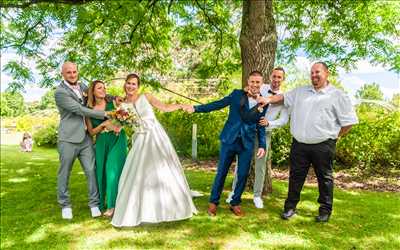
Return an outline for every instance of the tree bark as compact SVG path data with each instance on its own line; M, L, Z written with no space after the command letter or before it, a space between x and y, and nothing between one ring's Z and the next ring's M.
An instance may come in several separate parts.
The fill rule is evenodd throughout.
M264 81L267 82L274 65L277 42L276 24L273 15L273 0L248 0L243 2L242 24L240 38L241 55L242 63L242 86L246 85L248 76L251 71L257 70L263 73ZM269 158L266 168L267 168L264 188L264 192L272 192L271 171L271 161ZM253 160L247 185L251 190L254 183L254 162Z
M265 80L269 79L269 76L274 65L275 55L277 44L277 38L276 25L273 16L273 11L272 0L248 0L243 2L242 24L240 38L241 55L242 63L242 86L246 85L248 75L251 71L256 70L262 72Z

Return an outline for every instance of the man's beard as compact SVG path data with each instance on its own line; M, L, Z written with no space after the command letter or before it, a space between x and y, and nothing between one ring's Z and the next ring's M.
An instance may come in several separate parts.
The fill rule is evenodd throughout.
M313 79L311 80L313 85L319 85L320 79L318 78Z
M78 80L74 81L76 82L71 82L67 80L65 80L68 84L72 85L76 85L78 82Z

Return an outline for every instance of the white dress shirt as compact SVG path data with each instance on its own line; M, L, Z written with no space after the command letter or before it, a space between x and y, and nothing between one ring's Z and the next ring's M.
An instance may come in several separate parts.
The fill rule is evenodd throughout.
M81 104L83 105L83 99L79 83L76 83L75 87L69 84L68 82L64 81L62 82L68 87L77 95L79 99ZM83 121L85 130L87 130L87 126L86 122L85 117L83 117Z
M249 107L250 109L257 105L257 100L251 97L248 97L248 101Z
M76 86L78 87L74 87L67 82L65 81L62 82L71 89L78 97L81 101L82 103L83 101L82 94L81 92L79 83L76 83Z
M329 139L337 139L341 127L358 124L358 119L349 97L347 94L328 83L328 85L322 89L316 91L312 85L298 87L288 92L284 93L284 105L291 110L291 114L290 129L291 133L296 140L302 143L313 144L319 143Z
M288 122L289 117L289 113L287 108L284 105L280 104L270 104L267 110L265 117L269 124L266 128L267 131L271 131L273 129L278 128L284 125ZM260 92L263 97L267 97L272 95L273 94L268 92L272 90L269 84L263 84L261 87ZM279 89L279 91L275 92L276 94L280 94L282 93Z

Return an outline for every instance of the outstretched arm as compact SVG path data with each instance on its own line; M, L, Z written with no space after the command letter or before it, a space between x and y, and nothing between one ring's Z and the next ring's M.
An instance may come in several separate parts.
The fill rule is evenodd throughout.
M66 93L60 91L56 91L55 95L55 99L57 106L69 111L78 115L100 119L106 117L106 112L103 111L93 110L84 106Z
M270 131L276 128L282 127L283 126L287 123L289 119L289 115L288 110L286 107L283 107L281 111L280 110L279 118L274 120L268 121L267 130Z
M234 92L232 92L229 96L225 96L225 97L221 99L207 104L201 105L197 105L193 107L195 112L205 113L221 109L231 104L232 100L232 96Z
M147 93L146 92L145 96L152 106L164 112L170 112L178 110L182 108L183 107L179 104L167 104L162 102L153 96Z
M268 104L283 104L284 98L285 97L281 94L276 95L267 97L259 97L257 98L257 102L261 104L262 107Z
M187 105L183 104L181 105L183 110L189 113L197 112L200 113L205 113L210 112L221 109L231 104L232 98L233 93L234 95L235 89L229 96L225 96L225 97L221 99L207 104L199 105L194 105L196 106L185 104Z
M112 125L110 120L107 120L103 122L99 125L97 127L93 127L93 126L90 119L89 118L85 118L86 126L87 124L87 129L90 135L93 136L98 134L102 132L107 128L112 128L110 127L114 125Z

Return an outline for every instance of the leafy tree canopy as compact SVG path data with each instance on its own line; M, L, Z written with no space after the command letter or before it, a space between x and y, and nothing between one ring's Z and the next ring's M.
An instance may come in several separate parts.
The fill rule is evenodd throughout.
M23 97L20 93L16 92L10 92L6 91L1 93L1 101L0 99L1 108L0 112L1 116L9 116L14 117L23 114L25 110L24 101Z
M79 64L81 77L86 80L99 79L107 79L116 75L132 71L139 72L144 76L149 75L151 80L166 76L191 76L203 78L229 76L240 69L241 57L238 39L241 27L242 1L224 1L204 0L185 1L167 0L131 1L121 0L107 1L85 0L24 0L20 1L4 0L0 3L2 9L0 46L2 51L10 50L21 57L4 65L3 70L15 80L9 86L13 89L22 89L25 83L32 81L32 70L29 66L26 59L34 60L42 79L38 82L42 86L50 86L60 79L59 72L60 64L66 60L73 60ZM310 58L328 61L330 65L350 68L358 59L367 58L372 62L388 65L395 71L400 72L400 49L398 40L400 27L400 1L394 1L350 0L302 1L273 1L274 16L279 38L276 56L276 64L284 64L292 61L298 52L302 51Z
M400 93L396 93L398 94L394 94L391 100L391 103L396 107L400 109Z
M383 100L384 98L383 92L381 90L378 84L377 83L374 83L370 84L364 84L356 93L356 97L360 99L375 100Z
M39 107L41 110L48 109L55 109L56 107L54 93L55 95L55 88L53 88L46 92L41 98L40 102Z

